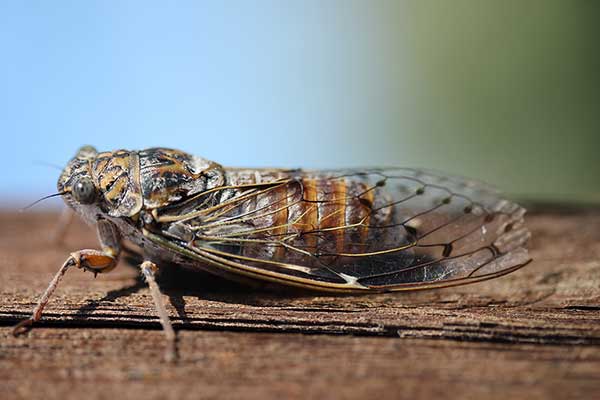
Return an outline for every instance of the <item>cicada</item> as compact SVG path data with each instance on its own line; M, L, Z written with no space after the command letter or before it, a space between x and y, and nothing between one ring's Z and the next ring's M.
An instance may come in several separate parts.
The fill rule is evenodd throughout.
M214 162L178 150L157 148L136 151L120 150L101 153L87 146L80 149L59 176L57 188L67 205L97 229L100 250L84 249L70 254L39 301L31 318L20 323L15 329L16 333L24 332L40 319L43 308L65 272L72 266L98 274L107 273L117 266L124 239L138 246L144 261L139 266L150 287L156 308L171 348L174 349L175 336L156 282L156 275L161 269L176 265L229 277L263 281L282 286L292 286L316 291L358 294L446 287L481 281L513 272L530 261L526 245L530 235L524 224L525 209L501 196L485 184L432 171L409 168L379 168L328 170L226 168Z

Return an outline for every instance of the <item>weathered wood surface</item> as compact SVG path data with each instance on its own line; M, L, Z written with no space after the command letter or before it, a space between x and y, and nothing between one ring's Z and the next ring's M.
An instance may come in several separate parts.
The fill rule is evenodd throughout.
M42 322L25 338L12 338L9 327L28 314L56 270L71 250L97 247L93 233L84 226L74 225L60 246L47 240L58 217L54 214L0 213L0 398L168 398L285 398L434 398L600 398L600 210L541 213L528 216L528 225L533 232L532 251L534 263L505 277L475 285L422 292L352 297L274 293L230 284L208 276L171 271L161 281L169 311L178 330L180 362L175 366L162 363L163 341L148 289L123 261L117 270L97 278L77 270L68 273L48 306Z

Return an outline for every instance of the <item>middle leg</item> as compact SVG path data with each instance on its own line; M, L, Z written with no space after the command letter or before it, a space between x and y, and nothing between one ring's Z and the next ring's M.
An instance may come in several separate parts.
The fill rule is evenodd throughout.
M177 357L176 340L176 335L169 318L160 290L156 281L156 274L158 270L157 265L149 261L144 261L140 266L141 271L148 284L164 333L167 340L167 346L165 356L166 361L171 362L175 361Z

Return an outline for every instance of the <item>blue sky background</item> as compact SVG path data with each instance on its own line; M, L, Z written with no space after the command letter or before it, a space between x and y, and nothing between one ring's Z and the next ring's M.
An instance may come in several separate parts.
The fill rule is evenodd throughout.
M37 1L0 3L0 129L4 150L0 162L0 205L19 205L53 191L58 171L37 163L41 161L63 165L82 144L91 144L102 150L162 146L180 148L227 165L331 167L377 165L428 166L485 179L513 193L533 198L600 199L597 148L600 143L596 43L597 8L587 2L538 2L536 6L514 2L483 6L479 2L457 1L451 7L437 2L340 1L236 1L228 2L180 1L171 3L147 1Z

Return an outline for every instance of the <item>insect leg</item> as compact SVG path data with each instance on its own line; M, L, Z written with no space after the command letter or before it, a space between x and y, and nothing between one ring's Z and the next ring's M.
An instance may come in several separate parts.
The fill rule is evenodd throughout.
M86 249L71 253L54 277L36 305L30 318L17 324L13 330L13 335L17 336L30 330L34 322L40 321L43 310L48 302L50 297L69 268L74 266L85 271L90 271L95 274L108 272L116 266L121 249L119 232L113 224L105 220L99 220L97 224L97 231L99 239L101 243L102 250Z
M172 326L162 298L160 290L155 279L158 268L155 264L149 261L144 261L140 266L141 271L145 278L149 286L152 297L167 341L167 347L165 355L166 361L170 362L175 361L177 357L176 346L176 336Z

